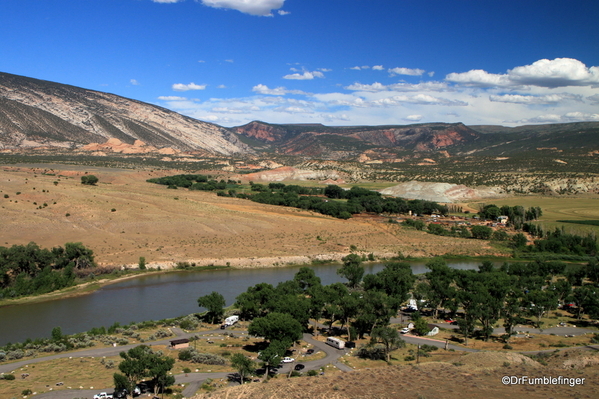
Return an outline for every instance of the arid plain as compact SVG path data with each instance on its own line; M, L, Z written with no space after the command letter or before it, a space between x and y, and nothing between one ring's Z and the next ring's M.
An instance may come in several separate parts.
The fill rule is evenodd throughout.
M306 211L260 204L241 199L218 197L214 193L172 189L145 182L149 178L182 173L178 171L133 170L61 165L17 165L0 167L0 204L2 208L0 228L0 245L7 246L32 242L46 248L63 245L67 242L80 242L92 249L99 265L134 265L142 255L149 265L168 267L177 262L195 262L199 265L266 266L308 262L312 259L338 259L348 253L352 244L360 250L381 257L391 257L400 253L405 256L426 257L445 254L466 255L489 255L499 253L486 242L445 237L433 237L427 233L403 229L383 218L356 217L345 221ZM81 185L81 177L86 173L96 175L100 182L95 186Z

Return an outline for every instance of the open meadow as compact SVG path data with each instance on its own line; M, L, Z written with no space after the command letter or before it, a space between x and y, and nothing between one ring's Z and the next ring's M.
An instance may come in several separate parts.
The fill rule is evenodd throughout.
M563 196L544 196L536 195L511 197L485 201L484 204L495 204L499 206L505 205L512 206L520 205L526 208L540 206L544 214L536 224L542 226L545 231L564 226L565 232L581 235L592 233L599 236L599 196L595 194L584 194L576 196L571 195ZM574 221L597 221L595 225L572 223ZM480 202L466 204L469 208L479 209Z

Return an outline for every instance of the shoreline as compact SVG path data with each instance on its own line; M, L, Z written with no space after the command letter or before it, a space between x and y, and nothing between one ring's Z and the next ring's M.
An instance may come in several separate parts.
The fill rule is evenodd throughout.
M184 262L151 262L146 264L146 271L141 271L138 264L122 265L121 270L131 271L127 275L111 278L101 278L97 280L87 282L61 290L37 296L31 296L14 299L0 300L0 307L24 305L90 294L106 286L142 276L202 270L198 268L209 270L224 268L233 269L260 268L274 268L300 266L311 266L318 262L334 264L339 262L350 253L328 253L330 254L287 256L261 257L239 258L213 258L191 259ZM489 260L494 259L501 260L508 259L507 257L471 256L439 256L448 260ZM397 257L397 253L377 253L375 262L385 262ZM435 257L409 258L399 261L406 262L427 260ZM187 263L194 266L188 269L177 269L177 263ZM514 258L510 261L519 261Z

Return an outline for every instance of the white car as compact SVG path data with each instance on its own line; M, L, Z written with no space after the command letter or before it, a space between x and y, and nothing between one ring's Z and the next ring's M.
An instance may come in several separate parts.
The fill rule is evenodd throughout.
M284 363L290 363L295 361L295 359L290 357L284 357L282 361Z
M402 334L406 334L410 332L410 329L408 328L404 328L400 330L401 335Z
M111 394L105 393L107 392L104 392L94 395L93 399L113 399L113 395Z

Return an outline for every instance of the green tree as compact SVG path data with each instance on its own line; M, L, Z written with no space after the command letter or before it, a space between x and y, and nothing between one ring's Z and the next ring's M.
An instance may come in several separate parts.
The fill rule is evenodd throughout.
M348 279L348 284L350 288L356 288L360 283L365 272L362 266L362 261L360 256L356 254L350 254L342 259L344 265L339 269L337 270L337 274L347 279Z
M386 357L387 363L391 362L390 361L390 352L395 349L405 346L405 342L400 336L398 332L395 328L387 326L382 326L376 328L372 330L371 337L371 344L379 343L383 345Z
M321 285L321 279L315 275L314 270L308 267L303 267L294 275L294 280L298 285L300 289L304 292L308 291L310 288Z
M231 358L231 363L232 367L236 369L240 377L240 384L244 384L244 379L254 374L256 369L256 365L254 361L241 353L235 353Z
M426 298L427 302L434 310L434 316L436 319L439 308L444 308L451 304L456 294L456 290L453 284L454 280L455 271L449 267L443 259L439 258L435 258L425 265L431 270L425 274L427 281L418 285L417 290Z
M207 316L212 319L212 324L215 324L217 320L221 319L224 313L224 308L226 304L225 299L220 293L216 292L212 292L212 293L198 298L197 302L200 307L205 307L208 311Z
M130 349L126 352L121 352L119 356L123 359L119 364L118 369L125 376L113 376L115 384L122 388L125 383L126 378L126 388L128 392L128 397L132 398L132 393L134 388L138 382L147 377L151 378L157 386L165 387L174 383L174 379L169 378L168 372L171 370L174 364L174 359L163 355L161 351L155 352L149 347L145 345L140 345Z
M63 337L62 331L61 327L58 326L53 328L51 334L53 342L54 341L60 341Z
M146 270L146 261L145 257L139 257L139 263L138 263L140 271L141 270Z
M81 184L86 185L95 185L97 184L99 180L96 176L92 175L85 175L81 177Z
M286 342L290 345L294 342L301 339L303 328L301 324L294 318L290 315L281 313L273 312L266 315L267 316L254 319L250 324L248 328L248 334L255 336L259 336L264 337L267 341L271 342L275 341Z
M289 342L275 340L269 343L267 348L260 352L258 359L264 362L264 364L266 371L266 377L269 378L269 374L270 368L278 366L281 362L290 344Z
M481 239L486 240L490 239L491 235L492 235L493 231L490 227L486 226L474 226L470 228L472 235L472 236L477 239Z

